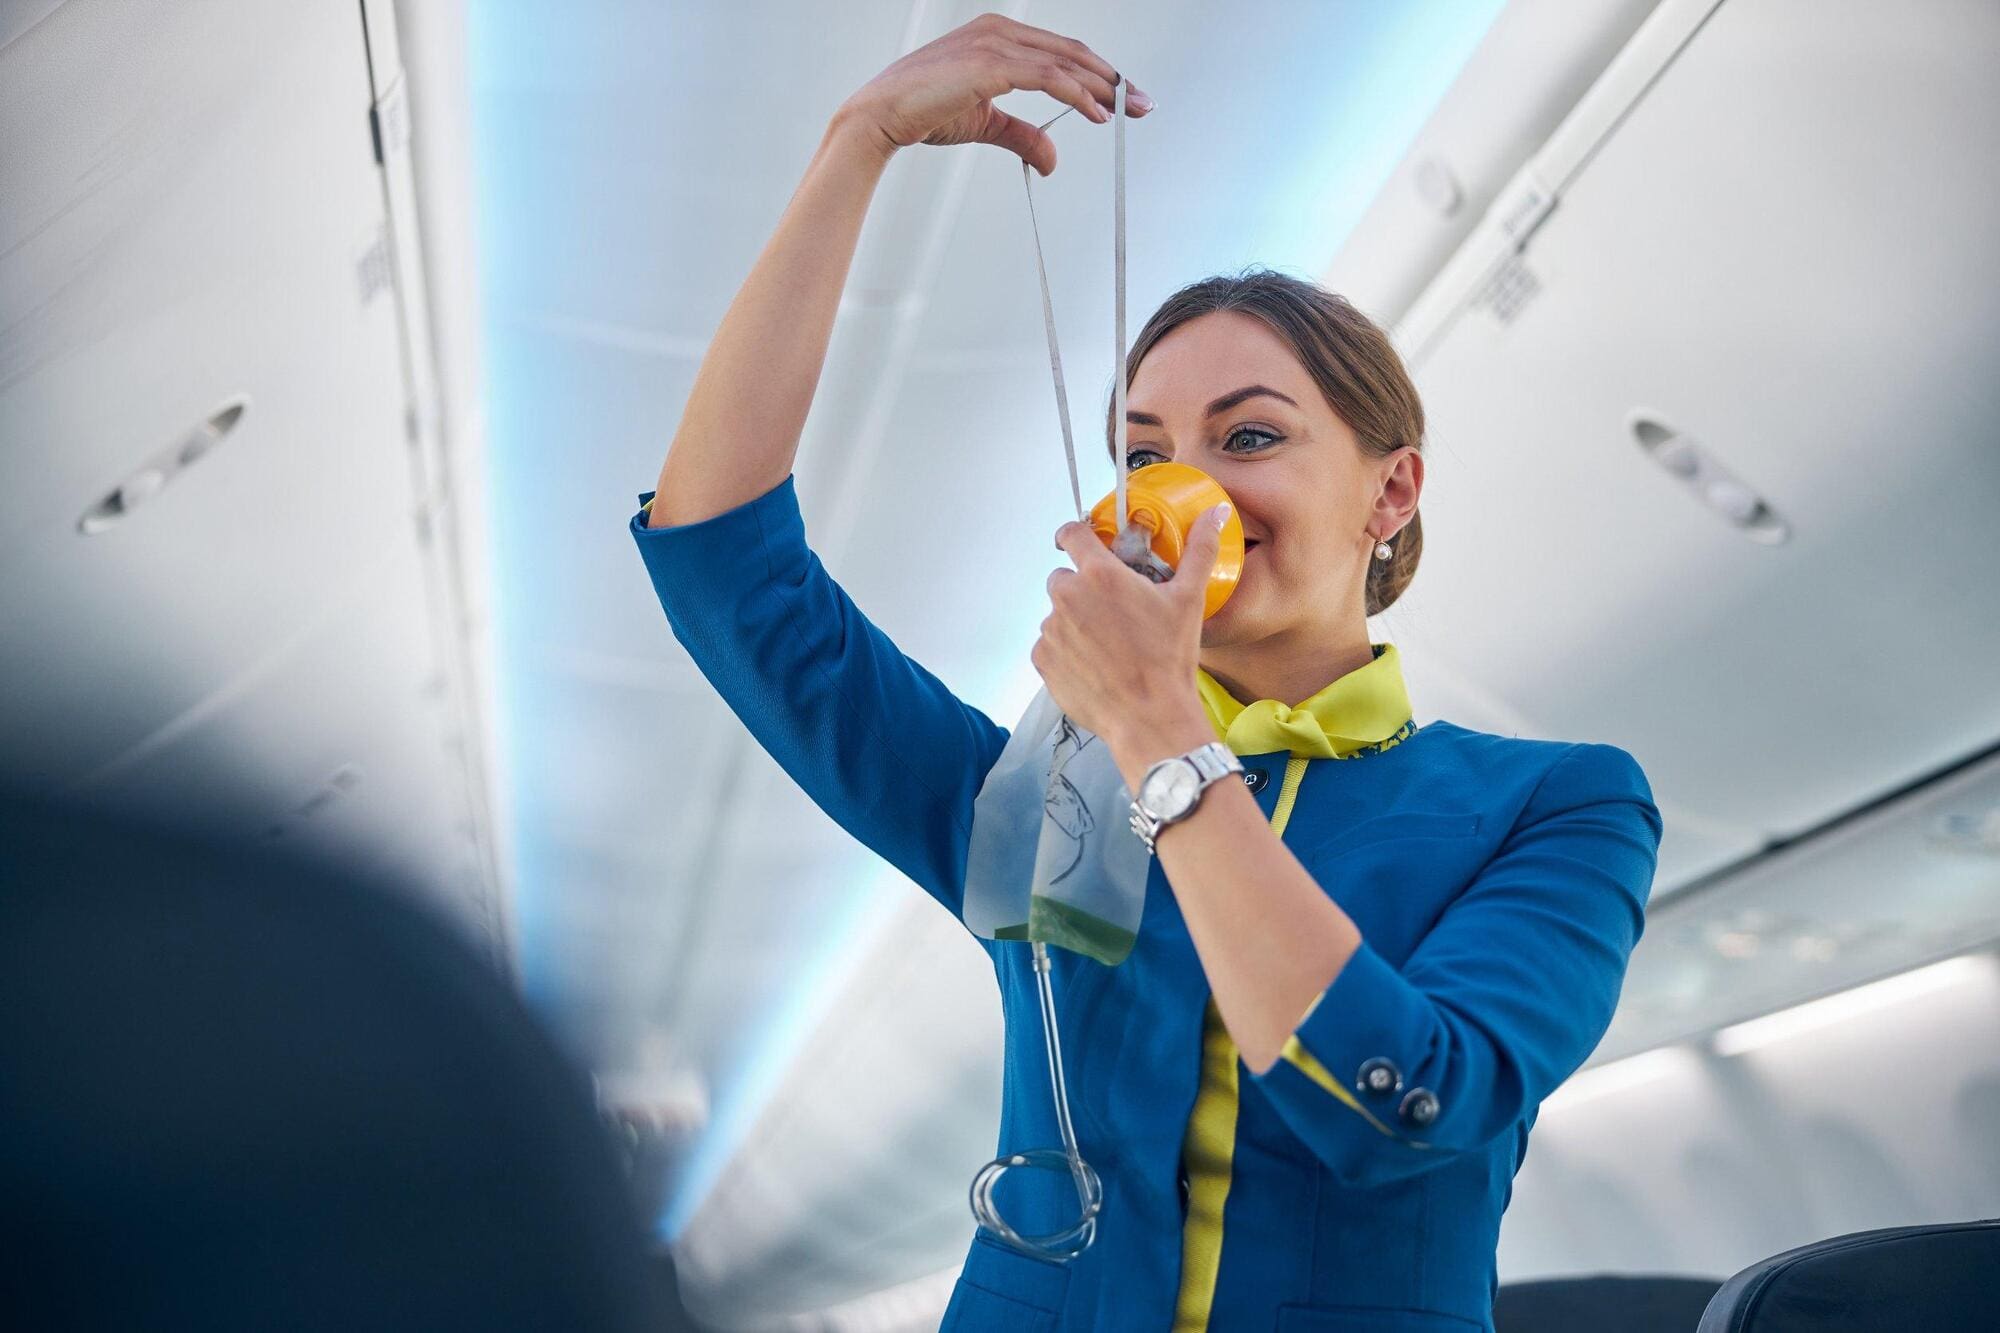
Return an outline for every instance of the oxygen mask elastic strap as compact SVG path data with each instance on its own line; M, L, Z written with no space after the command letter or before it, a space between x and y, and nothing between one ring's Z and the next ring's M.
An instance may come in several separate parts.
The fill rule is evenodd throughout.
M1083 1253L1093 1243L1103 1200L1102 1181L1078 1150L1064 1077L1048 947L1041 939L1031 944L1054 1108L1062 1146L1005 1154L982 1167L970 1188L970 1206L978 1226L1012 1248L1036 1257L1065 1262ZM1125 313L1125 131L1127 84L1120 76L1114 87L1113 131L1115 339L1114 380L1114 427L1117 447L1116 532L1126 533ZM1078 1219L1068 1227L1050 1234L1023 1235L1001 1218L994 1194L1001 1178L1013 1168L1066 1171L1071 1178L1078 1200ZM1046 268L1033 211L1032 168L1022 163L1051 364L1077 520L1086 519Z

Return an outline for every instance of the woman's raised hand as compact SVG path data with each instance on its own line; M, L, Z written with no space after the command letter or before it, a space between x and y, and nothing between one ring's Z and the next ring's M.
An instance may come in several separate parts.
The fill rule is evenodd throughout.
M1013 151L1046 177L1056 166L1056 151L1050 138L1034 125L994 108L991 100L1013 90L1041 90L1100 124L1110 120L1116 70L1081 42L989 12L901 58L851 96L842 111L861 119L880 135L889 151L921 142L938 146L987 142ZM1127 115L1142 116L1152 109L1152 100L1134 84L1127 89Z

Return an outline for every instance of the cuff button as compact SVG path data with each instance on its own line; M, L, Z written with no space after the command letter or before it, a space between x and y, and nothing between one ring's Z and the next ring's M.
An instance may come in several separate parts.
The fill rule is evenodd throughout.
M1440 1109L1436 1095L1428 1089L1418 1087L1410 1090L1401 1103L1399 1113L1404 1122L1418 1127L1427 1126L1435 1120Z
M1403 1080L1399 1068L1387 1058L1375 1057L1364 1062L1359 1068L1356 1078L1357 1089L1373 1097L1383 1098L1392 1096L1401 1089Z

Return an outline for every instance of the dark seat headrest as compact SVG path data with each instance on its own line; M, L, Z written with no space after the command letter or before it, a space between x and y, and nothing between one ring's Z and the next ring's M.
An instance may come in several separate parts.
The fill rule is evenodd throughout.
M1496 1333L1599 1333L1614 1329L1622 1333L1691 1333L1722 1280L1715 1278L1663 1275L1590 1275L1510 1283L1498 1289L1494 1312Z
M1699 1333L1877 1333L1887 1330L1967 1330L2000 1327L2000 1219L1883 1229L1844 1235L1790 1250L1748 1267L1723 1284L1699 1324Z

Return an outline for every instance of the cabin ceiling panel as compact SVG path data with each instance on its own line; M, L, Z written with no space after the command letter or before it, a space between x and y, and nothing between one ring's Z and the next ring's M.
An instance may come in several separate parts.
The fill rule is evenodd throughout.
M0 198L0 304L9 312L0 354L0 551L9 575L0 591L0 672L11 682L0 709L12 769L36 785L69 785L119 756L307 629L392 544L413 537L394 293L388 286L381 184L368 142L368 74L354 7L215 4L181 6L70 5L53 12L0 54L0 124L5 124L9 187ZM115 490L126 498L126 514L94 536L78 532L80 518ZM204 424L237 402L246 406L221 438Z
M552 673L644 679L653 671L662 686L684 687L695 678L666 624L627 525L643 492L652 490L698 360L585 340L533 324L517 324L495 339L488 363L496 408L489 428L497 460L491 485L496 516L491 537L502 590L500 627L509 661L524 671L522 701L530 709ZM533 718L523 715L520 725L532 731Z
M908 653L974 706L1001 710L1000 725L1010 726L1015 717L1002 706L1026 702L1014 697L1047 605L1043 578L1069 560L1054 544L1055 529L1075 516L1045 355L1041 367L909 372L899 393L870 483L856 500L857 539L828 561L830 570L861 608ZM1099 427L1078 444L1086 505L1093 503L1113 482Z
M961 1259L969 1226L963 1185L992 1152L998 1121L1001 1025L990 962L976 940L935 904L911 896L893 908L861 944L858 964L826 998L825 1009L742 1145L709 1191L674 1252L684 1295L695 1311L737 1328L846 1300L937 1271ZM871 1125L860 1141L842 1136L840 1125Z
M1788 835L1972 751L2000 733L2000 699L1982 666L2000 654L1990 587L1963 572L2000 567L2000 530L1986 520L2000 496L2000 457L1989 446L2000 390L1973 349L2000 345L2000 263L1980 238L2000 223L2000 182L1952 166L2000 128L2000 98L1985 72L2000 41L2000 13L1947 5L1927 24L1861 5L1829 24L1814 5L1725 5L1585 167L1525 252L1533 289L1505 321L1494 307L1466 311L1420 370L1436 451L1425 499L1427 559L1411 597L1442 630L1434 652L1479 666L1497 691L1548 734L1612 739L1641 757L1661 798L1706 821ZM1774 547L1751 542L1640 450L1626 421L1646 409L1690 435L1793 525L1791 541ZM1939 244L1908 244L1908 200L1938 212Z
M822 9L779 0L670 6L626 0L587 7L515 5L475 21L474 77L488 156L504 144L506 161L483 175L486 212L506 209L507 223L482 235L483 263L503 280L485 286L494 312L560 315L692 342L697 355L754 260L818 145L829 113L894 56L911 8L904 0Z
M413 539L391 544L346 594L303 634L232 682L228 688L92 777L80 792L90 799L235 841L302 849L427 894L482 933L481 941L496 957L505 951L504 929L489 894L454 713L448 706L422 590L422 557Z
M1623 1001L1599 1052L1604 1059L1765 1013L2000 938L2000 760L1989 758L1802 844L1773 853L1731 878L1656 908L1632 960Z

